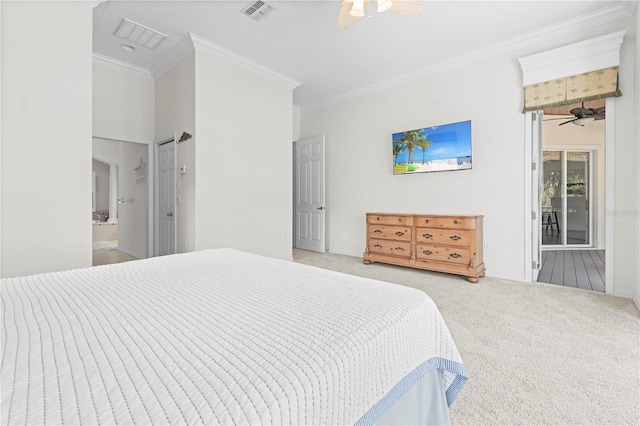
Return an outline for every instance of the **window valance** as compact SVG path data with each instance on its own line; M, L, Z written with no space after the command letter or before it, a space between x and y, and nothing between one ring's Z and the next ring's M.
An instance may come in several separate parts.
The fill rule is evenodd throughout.
M580 102L611 97L621 96L622 94L618 89L618 67L613 67L607 68L544 82L529 85L524 87L525 97L524 111L529 111L572 104Z

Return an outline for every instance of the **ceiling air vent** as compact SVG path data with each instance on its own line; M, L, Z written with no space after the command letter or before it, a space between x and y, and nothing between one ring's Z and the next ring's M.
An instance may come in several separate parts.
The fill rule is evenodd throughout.
M270 14L273 9L273 7L260 0L256 1L253 1L246 6L241 11L243 14L251 18L256 21L260 21L268 15Z
M138 45L146 47L150 49L155 49L167 36L159 32L127 19L123 17L113 34L118 37Z

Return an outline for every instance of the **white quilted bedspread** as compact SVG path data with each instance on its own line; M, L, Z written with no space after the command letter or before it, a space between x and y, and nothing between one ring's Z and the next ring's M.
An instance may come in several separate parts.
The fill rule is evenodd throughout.
M445 376L445 388L465 382L464 371L458 351L433 301L422 291L226 249L218 249L77 270L2 280L2 424L320 424L343 425L376 418L362 417L410 373L439 359L454 367Z

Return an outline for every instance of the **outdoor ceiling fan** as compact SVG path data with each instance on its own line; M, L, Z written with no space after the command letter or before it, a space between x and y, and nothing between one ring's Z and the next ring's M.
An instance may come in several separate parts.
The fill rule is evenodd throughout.
M575 117L564 122L558 125L561 126L566 124L571 123L578 126L584 126L589 123L596 120L601 120L605 118L605 107L595 108L584 108L584 102L582 102L582 106L574 108L569 111ZM552 118L544 121L559 120L566 120L566 117L559 118Z
M369 6L370 0L343 0L341 6L338 17L338 27L341 31L349 26L365 15L365 11ZM422 13L420 0L377 0L377 11L380 12L391 10L399 14L418 16Z

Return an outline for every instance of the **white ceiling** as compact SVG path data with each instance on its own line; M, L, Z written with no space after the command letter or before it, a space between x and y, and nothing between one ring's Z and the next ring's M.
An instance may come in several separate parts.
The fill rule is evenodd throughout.
M263 20L258 23L240 12L250 1L132 0L108 0L94 8L94 26L93 39L94 53L152 71L163 56L188 33L201 37L301 83L294 91L294 105L303 108L320 105L345 96L404 79L422 71L493 51L505 50L509 44L523 44L543 35L547 37L580 26L601 24L632 15L637 1L423 1L423 13L419 16L399 15L391 11L378 14L372 6L369 19L365 17L347 29L339 31L336 24L341 1L282 1L264 0L275 9ZM126 42L112 34L123 17L163 33L169 36L154 50L139 46L133 53L124 50L119 46Z

